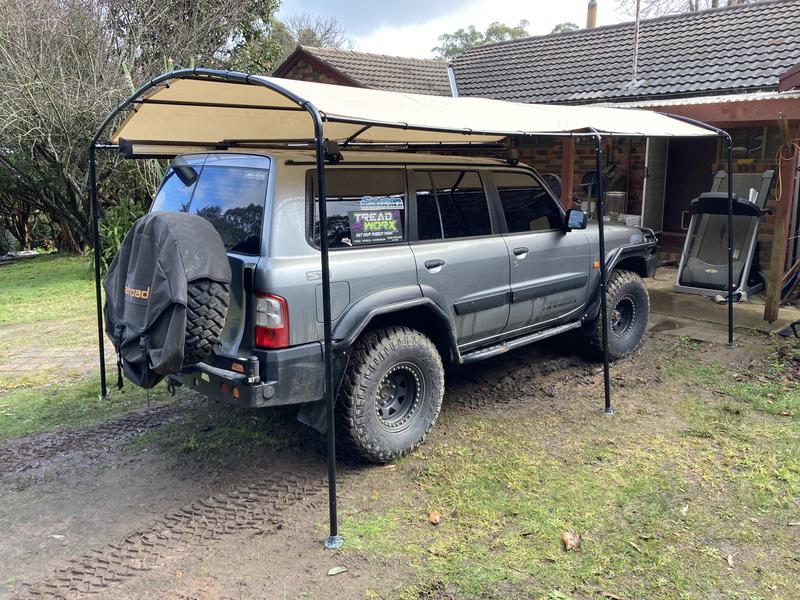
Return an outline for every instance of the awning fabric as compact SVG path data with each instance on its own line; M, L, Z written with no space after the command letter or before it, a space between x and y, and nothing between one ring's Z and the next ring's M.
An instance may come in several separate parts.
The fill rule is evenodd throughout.
M595 131L608 135L667 137L693 137L718 135L714 131L651 111L591 106L562 106L527 104L472 97L455 98L401 93L265 77L250 77L251 81L263 81L284 91L245 83L206 78L173 80L146 93L134 105L134 109L113 136L111 141L195 143L199 146L218 144L225 141L266 143L314 139L313 123L308 112L298 105L298 100L312 103L323 114L325 138L342 141L355 136L354 141L364 143L448 143L493 142L515 135L574 134Z

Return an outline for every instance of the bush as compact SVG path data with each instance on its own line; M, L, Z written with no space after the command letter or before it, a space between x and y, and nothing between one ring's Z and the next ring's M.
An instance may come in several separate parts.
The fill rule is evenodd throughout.
M104 274L116 255L125 237L135 221L146 213L146 208L132 200L123 200L105 209L99 224L100 254L100 272ZM89 257L89 263L93 268L93 252Z

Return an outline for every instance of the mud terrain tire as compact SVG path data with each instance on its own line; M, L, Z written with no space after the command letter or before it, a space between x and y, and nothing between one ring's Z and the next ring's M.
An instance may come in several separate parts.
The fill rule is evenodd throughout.
M610 275L606 290L608 326L608 342L609 358L613 360L629 355L639 346L645 332L649 315L649 295L642 279L638 274L625 270L614 270ZM598 355L602 355L603 344L602 339L602 320L600 316L584 326L593 352Z
M337 423L342 449L347 455L369 462L384 463L411 451L421 444L434 424L441 408L444 389L444 371L440 355L431 340L420 332L407 327L395 326L368 331L354 344L337 405Z
M229 302L229 285L215 282L208 279L201 279L187 283L187 323L183 365L191 365L203 361L209 357L214 347L219 341L226 319Z

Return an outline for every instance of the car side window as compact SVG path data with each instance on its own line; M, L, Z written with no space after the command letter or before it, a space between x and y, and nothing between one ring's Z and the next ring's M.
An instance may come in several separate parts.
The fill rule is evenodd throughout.
M418 171L414 173L416 193L418 240L444 239L488 235L492 233L487 197L477 171L447 170L445 171Z
M329 248L363 247L378 244L405 242L404 224L405 210L405 183L404 172L399 169L332 169L326 169L326 188L328 225L327 230ZM308 171L307 184L310 199L308 212L309 234L315 244L319 245L320 236L319 225L319 197L317 189L316 171Z
M554 200L531 174L517 172L494 172L493 176L504 213L509 233L545 231L563 228L563 218L558 206Z

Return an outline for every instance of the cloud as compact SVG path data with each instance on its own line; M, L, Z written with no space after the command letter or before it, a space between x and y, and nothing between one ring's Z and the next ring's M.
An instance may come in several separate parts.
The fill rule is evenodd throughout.
M301 13L316 15L334 15L345 28L348 36L356 38L368 36L377 29L382 28L392 29L424 22L452 14L479 2L479 0L407 0L397 1L319 0L283 0L278 14L279 18Z
M481 31L491 23L497 21L514 26L522 19L529 20L528 31L533 35L549 34L555 25L564 22L572 22L582 27L586 24L587 0L561 0L554 2L547 0L475 0L470 2L453 3L449 2L430 2L437 10L414 14L403 21L394 19L389 22L378 20L371 23L372 27L362 33L356 31L337 7L336 14L346 29L346 33L355 40L356 48L360 51L425 58L433 57L432 48L438 45L438 36L473 24ZM598 25L617 23L620 19L609 0L599 6ZM410 4L417 4L416 0L407 0L394 6L406 7ZM447 10L438 10L445 5Z

